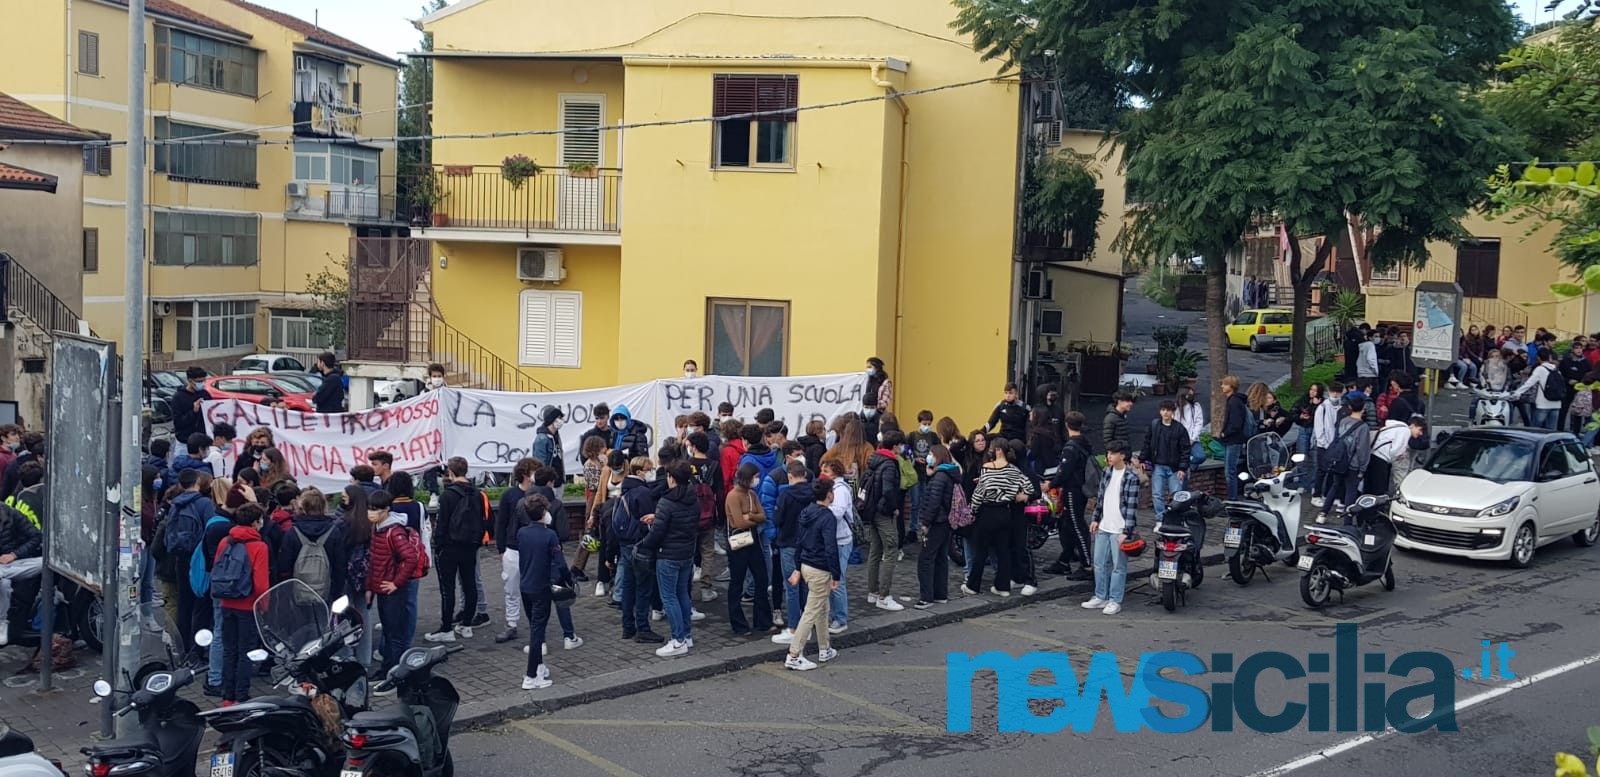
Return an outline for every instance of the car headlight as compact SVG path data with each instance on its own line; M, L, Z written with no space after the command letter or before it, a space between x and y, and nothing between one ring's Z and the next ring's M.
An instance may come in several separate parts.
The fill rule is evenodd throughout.
M1409 503L1402 494L1397 493L1392 504L1409 509L1410 505Z
M1484 509L1478 513L1478 517L1482 518L1497 517L1508 515L1516 509L1520 502L1520 497L1512 497L1508 499Z

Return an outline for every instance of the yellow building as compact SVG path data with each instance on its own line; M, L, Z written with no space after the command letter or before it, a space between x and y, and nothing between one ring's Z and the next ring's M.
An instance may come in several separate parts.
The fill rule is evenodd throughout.
M898 387L893 409L908 418L924 407L970 422L987 416L1010 375L1025 273L1015 257L1021 81L1001 78L951 27L949 4L899 0L866 5L835 0L781 6L744 0L716 4L606 0L580 4L463 0L422 20L434 43L434 132L445 135L562 128L566 134L434 141L437 192L425 237L434 241L432 301L442 319L554 390L593 387L677 375L688 358L709 374L770 375L855 371L871 356L883 357ZM543 169L516 186L501 173L501 160L520 153ZM901 93L970 81L981 83L919 95ZM762 118L713 118L803 108ZM1114 324L1084 324L1111 337ZM617 124L664 125L617 130Z
M396 123L397 62L309 23L239 0L147 0L147 136L153 141L207 136L267 141L261 145L156 145L149 159L147 235L150 353L154 366L200 363L214 370L229 366L239 355L264 350L310 355L325 346L310 331L306 277L328 267L342 275L352 234L395 234L393 145L358 145L347 140L354 135L392 137ZM56 117L115 139L126 136L128 15L125 0L36 0L10 9L0 60L8 91ZM124 317L125 145L84 153L84 203L85 254L82 313L99 336L120 340Z

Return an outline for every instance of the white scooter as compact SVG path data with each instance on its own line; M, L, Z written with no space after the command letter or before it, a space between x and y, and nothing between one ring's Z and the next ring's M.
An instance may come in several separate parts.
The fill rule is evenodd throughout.
M1511 402L1514 396L1511 392L1494 392L1475 387L1472 392L1477 399L1474 426L1500 427L1509 425L1512 407Z
M28 736L5 725L0 723L0 777L65 777L66 772L60 763L45 759L35 751L34 744Z
M1290 455L1281 438L1274 432L1252 437L1246 444L1246 472L1238 473L1247 498L1226 501L1228 522L1224 537L1224 551L1228 564L1230 577L1239 585L1247 585L1259 570L1265 578L1265 567L1277 560L1295 566L1302 505L1297 473L1289 467L1304 460L1304 454Z

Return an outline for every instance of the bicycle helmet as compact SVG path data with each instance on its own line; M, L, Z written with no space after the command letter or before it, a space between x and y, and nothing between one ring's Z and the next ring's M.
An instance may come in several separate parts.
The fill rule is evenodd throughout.
M1145 550L1146 546L1146 542L1139 536L1136 530L1128 532L1126 538L1121 545L1122 550L1127 556L1135 558L1141 556Z
M600 540L592 534L584 534L580 541L580 546L585 550L591 553L598 552L601 546Z

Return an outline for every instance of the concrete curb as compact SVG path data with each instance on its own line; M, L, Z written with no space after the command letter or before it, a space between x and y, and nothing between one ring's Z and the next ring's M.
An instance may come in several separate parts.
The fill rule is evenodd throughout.
M764 637L708 655L692 654L687 658L664 661L659 659L538 692L518 692L494 699L464 702L454 724L456 730L480 729L512 720L547 714L570 707L619 698L668 686L727 674L762 664L779 662L788 650ZM853 628L831 639L841 649L869 644L981 616L1022 607L1033 601L1054 600L1088 592L1093 586L1087 581L1067 581L1059 577L1045 580L1035 596L1000 599L988 595L957 598L935 610L920 611L908 608L902 612L875 617L870 625ZM1224 563L1223 552L1204 555L1202 565L1212 566ZM1129 581L1139 580L1140 576L1130 571ZM661 665L673 667L664 673L657 670Z

